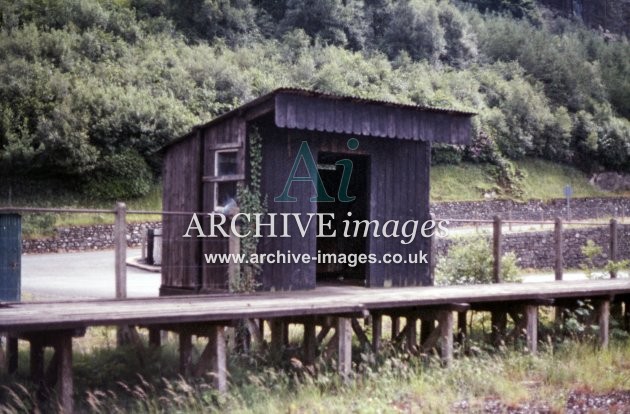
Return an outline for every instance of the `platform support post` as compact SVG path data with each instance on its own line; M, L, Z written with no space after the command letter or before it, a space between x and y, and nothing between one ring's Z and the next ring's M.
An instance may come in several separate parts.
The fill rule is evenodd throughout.
M440 332L440 347L442 364L446 367L451 365L453 358L453 331L454 319L452 311L447 310L445 311L440 311L438 315L438 320Z
M57 358L57 386L58 402L61 413L68 414L72 414L74 410L73 391L72 360L72 336L69 334L60 334L54 347Z
M7 370L9 374L13 374L17 372L18 366L18 339L9 335L6 337L7 345L7 350L6 354L7 362Z
M150 347L159 348L161 345L161 333L160 329L156 328L149 328L149 343Z
M525 318L526 340L526 344L528 349L531 354L537 354L538 334L538 307L534 305L525 305L523 313L523 317Z
M30 342L30 372L31 380L41 388L41 384L45 383L44 356L44 347L40 340L36 339L32 339Z
M427 318L423 318L421 319L420 334L420 342L421 344L425 344L430 336L431 336L435 328L435 320L433 319Z
M597 312L599 331L599 344L601 348L607 348L609 341L609 329L610 307L610 300L602 300L597 303Z
M408 315L406 318L406 348L410 351L414 350L415 347L417 347L418 338L417 337L417 317L414 315Z
M397 337L400 332L400 318L396 316L391 316L391 338L393 339Z
M343 379L347 380L351 372L352 364L352 333L351 318L339 317L337 323L338 358L338 372Z
M185 377L189 376L191 374L192 354L192 336L189 332L179 331L179 347L180 359L179 363L180 367L180 374Z
M281 319L278 318L270 320L271 334L271 347L272 353L275 359L278 360L281 358L284 349L286 345L285 338L287 331L287 324Z
M225 331L223 326L213 325L208 328L208 342L198 362L195 374L198 376L203 375L206 371L210 371L213 378L213 385L215 389L222 393L227 392L227 357Z
M316 330L316 326L314 322L309 321L304 324L304 344L303 342L304 362L307 364L312 364L316 357L317 343Z
M505 334L507 322L507 314L503 311L493 311L491 315L491 322L492 326L491 330L492 342L493 346L498 347L500 346L503 340Z
M381 346L382 334L382 314L374 314L372 317L372 349L374 353L378 353Z
M467 329L467 317L468 311L459 311L457 318L457 334L456 336L458 344L463 345L468 334Z

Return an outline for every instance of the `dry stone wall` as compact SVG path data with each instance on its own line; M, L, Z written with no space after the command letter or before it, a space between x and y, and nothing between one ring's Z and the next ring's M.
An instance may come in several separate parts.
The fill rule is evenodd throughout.
M519 266L523 268L546 269L552 269L555 262L554 235L553 231L530 232L507 234L503 235L503 252L514 252L519 259ZM585 258L581 251L581 247L591 240L602 247L602 255L595 258L594 265L603 266L609 261L610 232L608 225L600 227L592 227L565 229L563 233L564 239L563 252L565 268L577 268L584 262ZM618 225L618 259L630 259L630 224ZM448 254L448 250L453 243L452 239L437 239L437 251L438 259Z
M556 216L567 220L568 214L566 199L553 199L546 201L537 200L520 203L509 200L497 200L470 202L443 202L431 204L431 211L437 218L491 220L496 214L504 219L523 220L554 220ZM570 204L570 215L572 220L581 220L598 218L623 217L630 216L630 198L617 197L615 198L593 198L571 199Z
M113 238L113 225L94 225L92 226L75 226L55 229L53 236L40 239L24 239L22 242L22 252L27 254L34 253L71 252L110 249L114 247ZM161 228L161 222L148 222L146 223L131 223L127 225L127 243L129 247L140 246L148 228Z

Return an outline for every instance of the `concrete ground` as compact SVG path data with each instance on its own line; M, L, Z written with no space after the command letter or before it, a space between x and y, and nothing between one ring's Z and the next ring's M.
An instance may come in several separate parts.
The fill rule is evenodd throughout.
M111 298L115 296L114 250L77 253L59 253L28 255L22 255L22 301L68 299ZM158 296L161 279L160 273L151 272L127 266L127 285L129 297L143 297ZM551 272L525 273L522 280L527 283L553 281L555 276ZM579 280L585 278L584 272L571 271L564 274L564 280ZM128 249L128 258L139 257L141 253L140 249ZM623 272L618 277L628 277L628 272Z
M76 253L59 253L28 255L22 255L22 301L38 300L104 298L115 298L114 250ZM137 297L158 296L161 279L160 274L146 271L127 266L127 288L129 297ZM140 256L140 249L127 249L128 257Z

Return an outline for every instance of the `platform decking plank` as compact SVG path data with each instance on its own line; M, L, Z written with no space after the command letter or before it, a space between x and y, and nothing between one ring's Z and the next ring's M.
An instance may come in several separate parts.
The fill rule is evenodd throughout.
M8 303L0 305L0 331L21 332L102 325L127 324L137 324L148 325L166 323L219 322L235 319L359 313L363 311L418 307L456 303L496 303L559 298L592 298L630 294L630 280L625 279L609 280L562 281L522 284L500 284L465 286L385 288L327 288L295 292L270 292L247 295L208 295L163 297L157 298Z

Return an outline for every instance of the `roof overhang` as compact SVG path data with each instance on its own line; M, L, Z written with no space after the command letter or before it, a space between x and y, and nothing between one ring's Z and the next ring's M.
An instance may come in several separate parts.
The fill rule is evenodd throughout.
M385 138L426 141L462 145L470 144L471 117L477 114L473 112L452 109L413 105L323 93L308 90L289 88L281 88L262 96L216 118L207 123L194 127L191 132L167 144L162 150L195 134L196 131L219 123L234 116L244 117L248 121L273 113L275 125L281 128L349 134Z

